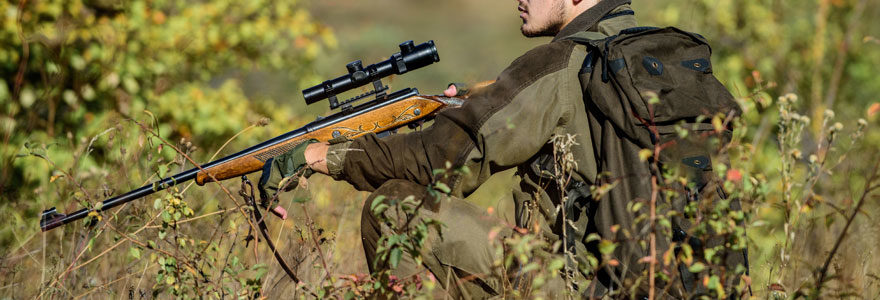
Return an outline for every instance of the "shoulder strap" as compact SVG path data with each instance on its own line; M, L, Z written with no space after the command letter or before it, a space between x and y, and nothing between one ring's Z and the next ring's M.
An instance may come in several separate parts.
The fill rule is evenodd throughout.
M581 31L566 37L562 40L571 40L579 44L585 45L587 48L587 55L579 72L579 76L587 75L592 72L593 68L594 54L593 48L599 45L600 42L608 38L609 37L600 32L592 31Z
M602 33L594 31L582 31L563 38L563 40L571 40L580 44L588 45L597 41L607 39L605 38L609 37Z

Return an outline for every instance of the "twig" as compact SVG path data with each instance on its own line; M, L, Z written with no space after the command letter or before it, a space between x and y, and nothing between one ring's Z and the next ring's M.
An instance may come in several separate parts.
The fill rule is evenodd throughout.
M655 299L655 271L657 258L656 251L656 203L658 192L657 176L656 175L651 178L652 191L650 203L650 221L651 231L649 243L650 248L649 277L649 294L648 299L652 300ZM656 152L659 152L659 146L657 148Z
M140 241L129 236L108 223L107 223L109 228L114 231L118 234L125 239L142 247L146 249L149 249L160 253L173 258L178 261L183 263L187 268L188 271L194 275L199 276L201 272L197 272L197 267L188 260L181 260L180 257L168 251L161 249L157 248L153 248L146 244Z
M145 264L145 265L140 277L139 277L137 285L136 285L134 290L136 291L140 291L140 285L143 280L143 279L145 276L144 275L151 263L150 261L146 261Z
M304 202L302 205L304 213L308 223L308 227L317 251L321 260L323 267L325 271L325 275L322 279L322 284L325 279L330 277L331 272L330 271L326 260L320 246L318 242L318 237L314 230L315 224L314 220L311 218L307 208L307 206Z
M211 216L219 214L222 214L236 210L236 208L228 208L228 209L217 211L210 213L191 218L178 221L176 221L176 224L181 224L190 222L194 221ZM155 229L160 228L163 226L159 225L151 225L144 228L151 229Z
M117 243L101 252L96 256L81 264L71 269L70 272L77 270L93 262L104 255L108 253L112 250L116 248L127 240L121 240L117 242ZM149 228L151 227L146 225L130 234L132 235L136 235L145 229ZM151 224L160 214L158 214L145 224Z
M245 132L256 126L257 125L251 125L247 127L238 132L230 138L219 148L214 153L209 160L209 161L213 161L219 154L228 145L235 139L240 135ZM190 182L187 186L183 188L181 193L185 192L186 191L192 186L194 182Z
M861 208L867 200L867 196L876 189L880 187L880 185L876 185L874 184L880 174L877 169L880 168L880 160L877 160L874 166L870 177L865 184L865 189L860 198L860 199L852 213L848 218L846 223L842 231L839 235L832 249L827 256L822 268L817 273L816 285L812 293L814 299L818 298L820 292L825 282L828 270L831 262L846 236L851 225L861 209Z
M837 52L838 56L833 67L832 76L829 85L829 89L826 93L825 98L825 107L829 108L833 107L840 85L841 78L846 66L846 59L850 53L850 41L855 31L851 29L861 20L863 12L866 10L865 7L868 1L866 0L860 0L853 9L854 16L852 16L847 24L845 33L839 43Z
M72 298L76 299L81 299L88 295L97 291L105 288L112 284L132 276L134 274L130 273L129 273L109 282L105 284L94 288L79 295L75 297ZM157 265L148 266L145 268L144 272L149 268L153 268L157 266Z
M23 32L22 17L24 10L25 5L27 1L25 0L20 0L18 6L17 24L18 26L18 35L21 40L22 44L22 57L19 63L18 70L15 79L14 94L14 98L17 99L20 95L21 86L23 85L24 73L25 73L29 58L29 44Z

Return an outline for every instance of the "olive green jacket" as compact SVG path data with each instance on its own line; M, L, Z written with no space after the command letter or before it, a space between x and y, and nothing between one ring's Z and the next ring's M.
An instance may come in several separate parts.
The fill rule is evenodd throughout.
M516 167L522 172L535 173L535 160L553 154L551 139L556 136L572 135L577 144L571 150L572 160L578 164L572 177L590 183L597 177L596 165L581 88L577 75L586 54L585 48L562 38L581 31L597 31L607 35L615 35L619 30L635 26L633 15L624 15L599 22L601 18L609 13L628 9L628 0L605 0L576 18L559 33L550 43L536 47L514 61L501 73L493 84L471 96L462 107L444 111L437 116L433 124L425 130L379 138L374 135L366 135L350 142L331 146L328 162L333 177L350 183L360 190L373 191L389 179L403 179L424 185L431 183L434 178L433 170L446 168L447 161L456 167L466 166L471 172L457 176L449 183L454 195L465 196L473 192L493 174ZM520 174L531 179L535 174Z

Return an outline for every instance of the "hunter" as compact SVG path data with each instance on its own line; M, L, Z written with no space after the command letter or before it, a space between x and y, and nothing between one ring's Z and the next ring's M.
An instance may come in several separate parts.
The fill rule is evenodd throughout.
M635 216L622 197L589 202L589 186L597 184L601 173L620 171L613 166L604 168L598 163L600 156L617 155L596 144L609 132L601 132L603 124L589 111L578 75L588 53L585 47L566 38L582 32L597 32L607 37L637 25L629 0L519 0L517 7L522 20L521 33L527 37L553 36L552 41L531 50L515 60L499 75L494 83L470 94L462 107L443 111L427 129L379 138L372 134L346 141L331 143L314 142L304 143L270 163L272 171L266 187L276 194L283 177L292 179L294 185L305 176L320 173L348 182L359 190L372 192L363 209L361 231L364 249L371 271L375 271L377 241L391 229L371 212L370 205L375 198L429 197L426 187L436 180L433 170L446 168L448 162L455 168L466 167L470 172L455 175L446 183L452 190L449 196L425 202L418 215L443 222L442 234L432 233L422 252L422 266L405 257L391 273L402 278L427 269L442 283L452 277L451 284L443 287L455 297L485 298L499 295L502 287L497 276L491 276L493 263L497 258L489 239L490 231L503 224L484 210L463 199L496 173L515 167L518 186L512 187L516 226L542 232L550 244L561 240L567 223L565 247L571 251L567 276L593 279L591 286L568 287L585 297L621 296L642 298L648 294L648 283L635 281L647 268L643 258L649 255L636 241L623 236L636 231ZM554 171L554 137L573 137L574 144L569 151L576 167L567 186L558 186L547 174ZM595 272L582 266L588 253L600 258L595 242L585 240L590 233L621 243L611 256L620 264ZM658 297L678 297L682 294L659 283L656 288ZM451 85L444 93L448 96L460 95L461 87ZM670 243L661 236L658 253L663 253ZM564 221L559 206L565 206L570 222ZM563 190L573 205L562 205ZM516 233L508 228L500 233L501 238ZM647 182L645 176L633 179ZM514 279L518 274L506 274Z

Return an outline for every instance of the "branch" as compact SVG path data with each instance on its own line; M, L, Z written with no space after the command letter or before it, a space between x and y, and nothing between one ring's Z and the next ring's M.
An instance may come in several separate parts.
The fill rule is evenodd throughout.
M817 273L816 285L812 293L814 299L818 297L825 282L830 264L846 236L851 225L866 201L869 194L874 190L880 187L880 185L873 185L878 178L878 168L880 168L880 159L875 164L870 177L865 184L865 189L860 199L851 215L848 218L843 230L840 234L825 261L822 268Z

